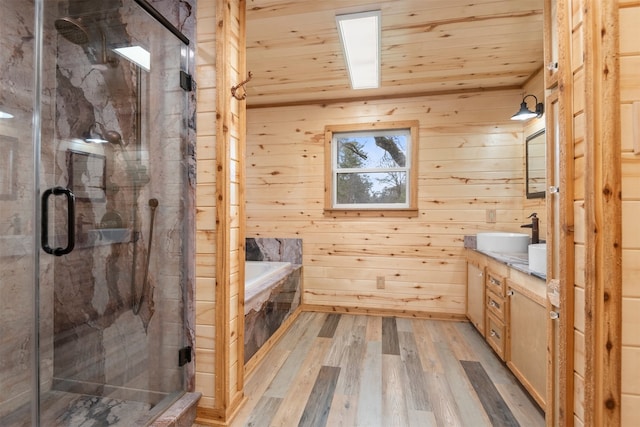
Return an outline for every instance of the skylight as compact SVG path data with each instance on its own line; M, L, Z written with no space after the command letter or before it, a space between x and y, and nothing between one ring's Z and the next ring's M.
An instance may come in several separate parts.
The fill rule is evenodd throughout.
M380 63L381 13L380 10L350 14L336 15L336 22L342 45L352 89L378 88L380 84Z

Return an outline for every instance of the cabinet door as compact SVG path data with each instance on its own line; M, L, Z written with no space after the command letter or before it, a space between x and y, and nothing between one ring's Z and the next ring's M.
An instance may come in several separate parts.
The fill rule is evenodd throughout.
M530 299L513 288L509 288L510 307L508 324L510 340L509 339L508 365L515 374L543 409L545 408L546 384L546 347L547 341L546 337L547 319L545 307Z
M484 274L482 269L471 263L467 263L467 317L474 325L479 332L484 336L485 327L484 320L485 293L484 292Z

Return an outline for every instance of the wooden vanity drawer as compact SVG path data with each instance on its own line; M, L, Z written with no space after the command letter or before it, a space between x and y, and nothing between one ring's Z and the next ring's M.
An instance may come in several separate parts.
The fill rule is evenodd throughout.
M503 277L495 274L491 271L487 269L486 280L486 285L487 289L494 292L501 297L505 297L505 281Z
M486 338L488 343L494 350L503 361L504 359L505 345L506 335L505 333L506 329L503 323L492 315L488 313L487 318L487 325Z
M488 289L486 296L486 306L487 310L495 316L499 320L504 322L505 314L505 299Z

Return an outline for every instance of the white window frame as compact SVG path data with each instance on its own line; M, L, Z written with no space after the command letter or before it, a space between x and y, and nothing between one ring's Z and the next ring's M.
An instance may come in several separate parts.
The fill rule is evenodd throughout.
M418 121L406 121L401 122L332 126L327 126L325 130L325 213L334 214L340 212L347 215L354 212L358 215L367 214L373 214L382 216L386 213L396 212L402 215L417 216L417 185ZM403 134L408 137L408 145L406 151L406 162L404 167L382 168L337 168L338 150L337 138L347 136L378 136L399 135ZM337 178L339 173L378 173L381 172L406 172L406 199L404 203L363 203L337 204Z

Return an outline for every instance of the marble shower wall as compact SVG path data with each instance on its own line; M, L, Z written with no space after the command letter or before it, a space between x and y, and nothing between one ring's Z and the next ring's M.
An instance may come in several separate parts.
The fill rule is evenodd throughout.
M56 261L54 272L54 388L128 399L141 399L135 389L148 390L146 400L155 404L168 392L184 388L183 370L176 364L178 349L183 346L185 299L188 285L183 248L188 244L185 216L189 194L184 153L188 152L189 133L182 127L189 122L185 101L186 94L179 86L178 74L182 55L180 42L144 13L131 1L69 3L65 16L87 15L105 35L108 45L141 44L152 52L151 72L141 72L137 81L135 67L109 50L106 65L102 59L102 46L92 47L74 44L58 36L56 64L56 137L60 144L55 154L55 179L63 185L70 181L69 157L59 155L65 149L101 156L104 160L104 191L92 200L80 200L77 205L79 246L76 251ZM177 25L195 22L188 14L190 2L154 1ZM95 148L75 145L75 139L90 136L105 139L109 131L116 131L122 139L120 144L102 144ZM102 228L118 228L127 238L119 239L103 232ZM140 300L141 306L137 316L132 309ZM81 195L90 189L80 187ZM151 236L151 217L154 227ZM181 16L185 21L175 22Z
M75 183L74 189L93 198L76 202L76 248L69 255L58 257L49 256L33 245L35 233L33 163L34 45L33 2L18 0L3 1L0 44L0 110L14 113L14 119L0 120L0 156L10 147L13 154L10 193L4 198L5 177L0 180L0 266L1 282L0 339L0 417L28 402L33 372L30 349L34 339L30 322L34 322L34 252L40 251L40 347L42 392L53 387L130 397L130 388L149 389L148 396L136 396L156 403L165 391L179 390L193 383L191 368L177 368L177 349L192 342L193 270L188 257L193 240L191 207L194 193L195 96L181 90L173 77L183 61L193 57L192 49L183 57L178 40L145 14L130 0L45 2L41 115L41 189L69 185L70 150L104 159L104 186L96 192L91 183ZM152 51L152 73L142 73L142 102L141 150L136 151L136 90L135 68L109 50L109 63L103 64L100 32L104 33L107 46L138 39ZM149 2L193 41L195 33L195 1L158 0ZM85 45L73 44L55 32L54 21L62 16L84 16L95 39ZM150 257L149 279L139 316L132 313L131 273L135 271L138 296L142 291L151 215L150 199L158 199ZM78 141L86 137L104 135L108 129L120 133L124 147L107 144L85 144ZM67 221L63 196L51 202L51 220L63 230ZM99 229L110 224L113 217L119 217L127 238L110 240ZM65 246L66 235L56 236L52 246ZM133 263L133 245L137 245L137 261ZM161 31L169 36L156 37ZM94 382L107 384L95 387Z

